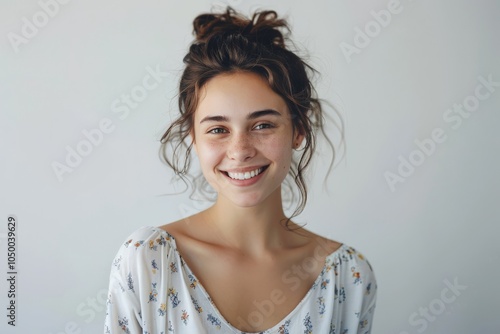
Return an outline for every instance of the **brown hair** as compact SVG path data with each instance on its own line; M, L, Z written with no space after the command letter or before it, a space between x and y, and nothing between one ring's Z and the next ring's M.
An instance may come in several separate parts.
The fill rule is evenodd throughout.
M193 195L196 181L204 178L190 176L192 142L189 146L186 142L193 128L194 113L197 107L200 89L212 78L221 74L242 71L252 72L262 76L273 90L284 99L290 112L294 129L304 135L304 141L298 159L293 161L289 173L300 191L300 202L291 217L297 216L304 209L307 199L307 189L304 177L304 171L310 162L316 146L316 133L318 129L324 134L333 154L328 174L332 166L336 151L324 131L322 106L310 81L310 77L316 71L287 47L289 28L286 21L278 18L276 11L258 11L250 19L240 15L229 6L224 13L216 14L211 13L198 15L193 22L195 38L183 60L186 66L180 80L178 104L180 115L169 127L161 138L161 157L187 185L186 180L193 185ZM284 224L288 227L290 217Z

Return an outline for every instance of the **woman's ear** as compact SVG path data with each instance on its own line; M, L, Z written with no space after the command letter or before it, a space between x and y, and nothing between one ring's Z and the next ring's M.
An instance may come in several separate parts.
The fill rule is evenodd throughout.
M303 141L305 137L303 133L300 131L296 129L294 132L294 136L292 144L292 148L295 149L299 149L299 148L302 144Z

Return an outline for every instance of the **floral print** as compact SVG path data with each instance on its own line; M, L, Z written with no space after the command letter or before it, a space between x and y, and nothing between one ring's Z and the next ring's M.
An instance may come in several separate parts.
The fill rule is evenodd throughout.
M112 263L104 329L104 333L115 334L165 334L169 333L184 334L204 333L233 334L253 334L240 331L224 319L208 294L177 251L175 238L167 232L157 227L143 227L133 233L121 247ZM343 244L339 249L327 256L323 269L306 295L293 311L273 327L258 334L289 334L293 333L324 334L369 334L371 330L376 300L377 285L371 266L364 256L351 247Z

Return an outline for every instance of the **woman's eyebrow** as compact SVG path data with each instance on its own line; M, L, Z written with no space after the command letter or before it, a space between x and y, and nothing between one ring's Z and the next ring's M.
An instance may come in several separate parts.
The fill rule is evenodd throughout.
M271 109L267 109L263 110L255 111L247 115L247 120L251 120L264 116L281 116L283 115L279 112L275 110ZM203 118L200 122L200 124L204 122L229 122L229 118L226 116L218 115L214 115L216 116L207 116Z
M264 109L266 110L255 111L246 116L248 120L249 120L258 118L264 116L283 116L279 112L273 109Z
M205 116L200 122L200 124L204 122L228 122L229 120L229 118L225 116Z

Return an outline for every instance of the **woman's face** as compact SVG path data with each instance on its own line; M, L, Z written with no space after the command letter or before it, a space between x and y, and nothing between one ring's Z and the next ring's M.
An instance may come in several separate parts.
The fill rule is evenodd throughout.
M219 75L206 82L200 93L200 100L194 116L194 131L193 135L194 147L198 156L204 176L217 193L238 206L249 207L257 205L274 193L281 190L280 186L289 171L292 157L292 149L302 141L303 136L294 132L289 111L284 100L270 88L267 82L257 74L246 72Z

